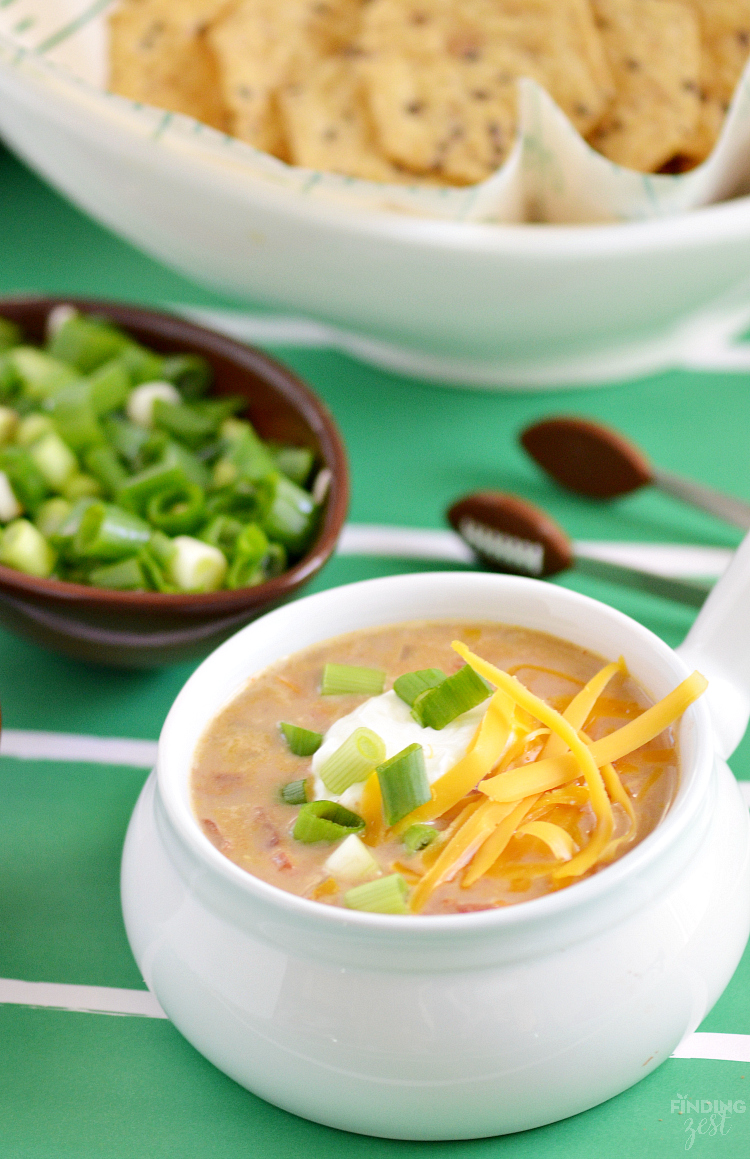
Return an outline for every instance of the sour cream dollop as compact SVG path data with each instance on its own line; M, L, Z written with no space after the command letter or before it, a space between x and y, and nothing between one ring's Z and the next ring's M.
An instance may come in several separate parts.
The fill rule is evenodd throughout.
M367 727L381 737L386 747L386 759L393 757L410 744L417 743L422 744L428 781L432 783L454 766L464 755L487 709L487 701L461 715L440 730L421 726L411 717L411 709L393 690L371 698L350 713L337 720L327 731L322 744L312 758L312 771L314 775L314 800L334 800L355 811L361 800L364 782L355 783L338 796L326 788L319 774L322 765L358 727Z

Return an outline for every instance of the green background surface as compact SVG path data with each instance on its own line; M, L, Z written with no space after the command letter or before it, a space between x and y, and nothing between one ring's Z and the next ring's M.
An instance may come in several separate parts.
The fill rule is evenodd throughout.
M555 1159L611 1154L642 1159L682 1154L690 1141L684 1118L670 1111L677 1092L696 1098L749 1099L750 1064L670 1060L631 1091L576 1118L520 1135L461 1143L405 1144L349 1135L298 1119L253 1097L206 1063L165 1021L62 1012L0 1005L0 1159L19 1159L249 1156L278 1159L294 1154L368 1157L549 1157ZM670 373L594 391L503 393L445 389L379 372L330 351L274 348L325 399L341 426L352 459L352 521L441 528L447 504L480 486L516 491L547 509L572 537L735 546L740 533L648 489L610 504L594 504L559 492L516 448L516 434L526 423L551 412L580 413L612 423L636 440L658 463L750 500L750 395L745 375ZM144 986L124 938L118 895L119 857L127 821L146 774L136 769L85 764L0 759L0 977L136 988ZM88 294L152 304L232 305L151 261L81 215L0 148L0 293ZM156 739L169 706L194 665L182 665L150 673L120 672L74 663L0 630L0 699L5 727ZM611 603L676 646L693 620L688 609L572 574L556 581ZM750 1034L750 956L747 952L734 980L701 1029ZM335 557L308 590L429 566L395 560ZM726 1133L697 1135L691 1153L736 1159L750 1155L750 1110L727 1120ZM750 742L745 741L730 762L739 778L750 779Z

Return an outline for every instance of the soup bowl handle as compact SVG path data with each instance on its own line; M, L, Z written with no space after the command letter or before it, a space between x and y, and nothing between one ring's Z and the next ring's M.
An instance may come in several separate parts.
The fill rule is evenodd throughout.
M709 595L694 624L677 652L689 667L699 669L709 682L706 696L713 724L717 752L725 759L731 755L743 737L750 717L750 532L736 552L728 568Z

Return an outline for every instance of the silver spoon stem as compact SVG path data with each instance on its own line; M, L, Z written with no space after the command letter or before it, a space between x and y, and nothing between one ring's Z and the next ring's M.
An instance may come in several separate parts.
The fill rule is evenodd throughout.
M658 468L653 468L653 484L662 491L680 500L684 501L743 529L750 529L750 504L736 498L723 494L692 480Z

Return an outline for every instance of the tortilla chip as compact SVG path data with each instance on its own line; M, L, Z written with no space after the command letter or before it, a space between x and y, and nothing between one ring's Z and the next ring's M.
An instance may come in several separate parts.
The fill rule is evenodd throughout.
M283 85L290 83L298 72L313 66L322 56L336 51L354 35L359 14L360 0L242 0L213 25L207 37L220 63L223 98L232 112L232 133L241 139L285 159L289 159L289 150L276 96Z
M140 102L188 115L221 130L228 129L229 111L223 100L217 63L206 37L207 26L226 6L227 0L124 0L109 18L110 50L110 90Z
M305 69L303 77L281 90L279 97L293 164L376 181L393 182L414 181L414 176L406 176L378 150L361 79L353 62L345 57L330 56Z
M357 42L364 52L362 67L369 102L382 149L397 164L459 184L482 181L501 165L512 146L515 134L518 77L530 76L546 87L581 132L588 132L598 123L613 93L608 67L587 0L454 0L372 0L364 10L362 34Z
M694 11L684 4L668 0L592 0L592 5L616 87L616 98L602 121L588 138L591 145L618 165L645 172L655 171L687 152L696 130L701 112L699 85L701 50L698 22Z
M698 15L703 49L703 60L700 78L700 87L703 109L698 128L689 150L696 164L709 155L720 133L734 92L750 55L750 0L686 0Z

